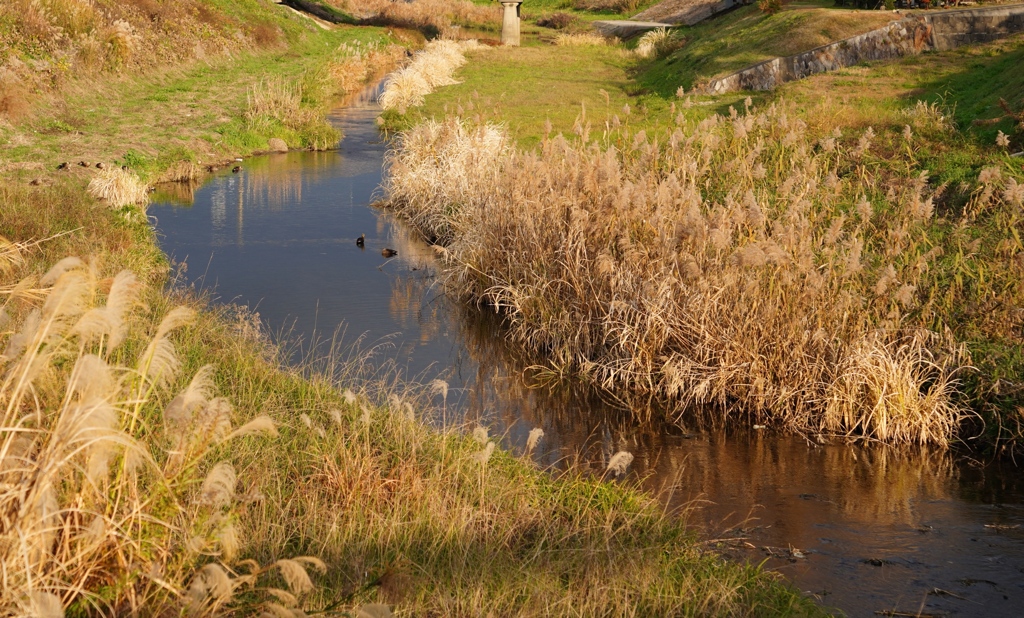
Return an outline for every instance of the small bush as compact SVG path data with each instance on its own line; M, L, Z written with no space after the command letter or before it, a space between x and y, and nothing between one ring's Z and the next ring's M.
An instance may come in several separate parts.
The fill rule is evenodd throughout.
M565 29L578 21L576 17L563 12L559 12L548 16L543 17L537 20L537 25L543 27L559 30Z

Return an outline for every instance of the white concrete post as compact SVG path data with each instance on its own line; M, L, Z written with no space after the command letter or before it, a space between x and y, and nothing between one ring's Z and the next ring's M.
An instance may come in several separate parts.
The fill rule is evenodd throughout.
M523 0L501 0L504 10L501 38L502 45L516 46L520 46L520 29L519 6Z

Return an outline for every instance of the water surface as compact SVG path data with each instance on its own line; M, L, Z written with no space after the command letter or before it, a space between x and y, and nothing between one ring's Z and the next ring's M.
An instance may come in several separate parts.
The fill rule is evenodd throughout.
M306 342L331 338L340 324L346 342L422 384L440 377L451 386L446 400L436 395L435 423L481 422L502 437L506 448L521 450L530 429L542 426L546 435L535 458L543 465L579 465L601 472L612 453L625 449L635 455L631 476L661 498L665 506L704 530L709 543L727 555L777 569L801 589L852 616L872 616L883 610L954 616L1024 616L1024 475L1012 465L984 463L936 452L902 452L884 447L819 446L800 439L743 429L729 432L636 424L629 415L580 388L552 392L528 386L523 365L504 344L497 319L449 300L437 283L433 251L401 223L369 205L378 193L385 150L374 123L378 111L367 95L331 117L346 134L337 152L277 154L246 160L240 173L221 172L199 189L168 191L150 208L163 250L186 265L188 282L213 291L221 301L249 305L272 330ZM384 247L399 251L394 259L381 256ZM363 233L367 239L361 249L354 240Z

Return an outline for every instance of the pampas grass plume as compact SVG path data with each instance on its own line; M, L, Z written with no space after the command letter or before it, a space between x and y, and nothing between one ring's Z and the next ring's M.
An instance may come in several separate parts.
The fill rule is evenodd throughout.
M536 447L539 442L544 436L544 432L542 428L536 427L529 432L526 448L526 453L531 453Z
M227 462L220 462L211 469L203 483L200 493L200 503L216 508L221 508L229 505L233 499L237 477L233 466Z
M291 592L297 595L301 595L312 590L314 586L313 585L306 570L301 562L293 559L279 559L274 563L279 569L282 576Z
M612 456L606 468L606 473L611 472L616 476L620 476L626 472L626 470L632 462L634 458L631 453L624 451L619 451Z
M486 465L495 450L495 444L493 441L489 441L482 450L473 455L474 459L482 465Z

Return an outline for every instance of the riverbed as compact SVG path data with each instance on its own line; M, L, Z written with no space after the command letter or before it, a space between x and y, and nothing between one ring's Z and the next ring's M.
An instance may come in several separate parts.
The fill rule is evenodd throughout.
M1010 462L987 462L939 451L856 445L827 445L747 427L709 429L687 424L637 424L630 414L581 387L536 388L524 363L503 341L500 319L450 299L438 282L435 252L404 224L371 205L381 195L382 163L388 147L376 129L377 109L371 89L330 117L346 135L336 151L275 153L246 160L237 174L224 169L200 187L162 186L149 210L163 249L175 262L184 263L183 282L208 292L218 302L246 305L299 358L323 357L332 351L364 378L435 386L421 389L432 403L429 421L438 425L486 425L509 450L522 451L529 430L540 426L546 434L534 457L545 466L582 466L601 472L613 453L624 449L635 456L627 482L638 482L661 499L667 509L703 530L707 543L730 558L765 564L823 603L856 617L897 610L901 615L1024 616L1024 473Z

